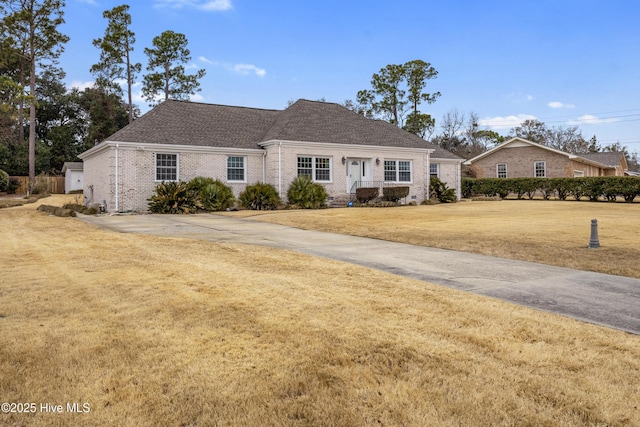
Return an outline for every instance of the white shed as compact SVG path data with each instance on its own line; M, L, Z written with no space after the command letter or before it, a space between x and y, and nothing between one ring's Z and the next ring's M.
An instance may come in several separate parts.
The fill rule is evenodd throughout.
M83 162L65 162L62 169L62 172L65 176L65 193L67 194L75 190L83 190Z

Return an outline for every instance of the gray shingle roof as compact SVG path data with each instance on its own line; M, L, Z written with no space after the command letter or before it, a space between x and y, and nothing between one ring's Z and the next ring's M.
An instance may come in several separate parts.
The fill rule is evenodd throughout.
M599 152L597 153L583 153L575 154L578 156L588 160L593 161L609 166L620 166L622 161L623 153L619 152Z
M259 149L258 143L271 140L281 140L411 148L427 148L435 150L433 158L461 159L453 154L397 127L386 122L368 119L337 104L315 101L299 100L284 110L270 110L168 100L108 138L109 141L153 143Z

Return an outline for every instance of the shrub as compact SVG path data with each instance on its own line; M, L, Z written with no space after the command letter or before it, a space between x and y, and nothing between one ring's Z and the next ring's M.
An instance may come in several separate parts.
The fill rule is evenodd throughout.
M409 193L409 186L400 186L398 187L383 187L383 199L386 201L397 202L401 199L407 197Z
M585 182L585 194L589 199L591 201L598 201L599 198L604 195L605 179L607 178L597 177L588 177L584 178Z
M62 207L47 205L43 204L43 205L38 206L37 210L45 212L55 216L64 217L76 217L75 211Z
M184 182L166 182L162 182L155 187L155 194L149 199L149 210L154 213L171 214L182 214L195 213L198 209L202 207L199 201L197 190L190 186Z
M30 194L47 194L48 190L48 183L46 179L46 174L42 173L37 176L36 176L30 191Z
M246 208L253 210L271 210L276 208L280 201L277 191L273 185L259 182L253 185L247 186L245 190L240 194L239 199L241 205Z
M475 189L476 184L478 180L474 178L464 178L461 183L462 197L467 198L471 198L476 194Z
M6 191L8 188L10 183L10 179L8 174L4 170L0 170L0 192Z
M356 189L356 200L361 203L367 203L375 199L379 196L379 187L363 187Z
M96 207L90 207L79 204L65 204L62 208L87 215L94 215L100 212Z
M10 177L9 179L9 183L6 190L8 194L15 194L18 189L20 186L20 182L19 178L15 177Z
M222 211L232 207L236 201L231 188L219 180L215 180L212 178L196 177L187 184L197 192L202 208L208 211Z
M446 184L437 177L431 177L430 184L430 197L436 199L442 203L451 203L456 201L456 197L455 190L448 188Z
M287 192L287 198L289 203L297 205L304 209L316 209L325 207L328 196L324 187L320 183L315 183L307 176L300 176L293 180Z

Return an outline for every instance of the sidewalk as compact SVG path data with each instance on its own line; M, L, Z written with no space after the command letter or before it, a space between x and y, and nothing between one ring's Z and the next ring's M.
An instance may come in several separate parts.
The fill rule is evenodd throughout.
M246 219L238 219L217 215L190 215L79 216L83 221L110 230L127 233L138 233L232 243L253 244L296 251L312 255L334 259L457 289L491 297L529 307L547 311L640 335L640 280L506 259L330 233L304 230Z

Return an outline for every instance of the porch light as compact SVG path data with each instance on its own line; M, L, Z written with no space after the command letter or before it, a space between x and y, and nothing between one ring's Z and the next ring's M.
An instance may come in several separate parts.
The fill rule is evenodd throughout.
M346 158L344 155L341 160L343 165L346 164Z
M377 157L375 161L376 165L380 165L380 159L378 158Z

